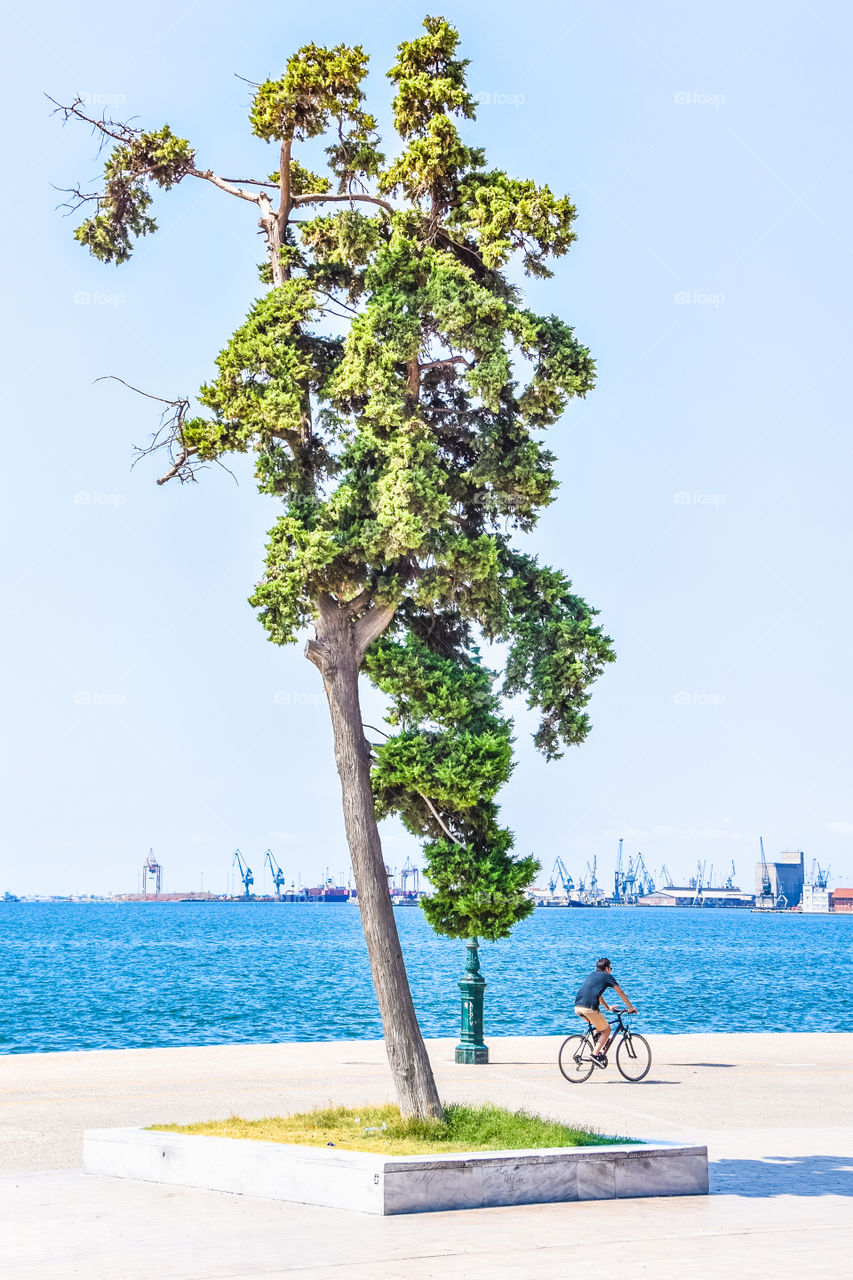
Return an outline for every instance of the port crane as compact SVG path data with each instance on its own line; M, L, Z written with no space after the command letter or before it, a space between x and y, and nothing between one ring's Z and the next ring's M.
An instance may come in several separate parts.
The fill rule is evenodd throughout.
M638 853L635 868L635 872L638 896L645 896L654 892L655 886L655 882L650 872L645 864L642 853Z
M734 861L731 862L731 872L726 879L724 887L730 890L736 888L735 882L736 872Z
M618 903L622 901L624 888L622 872L623 838L619 839L617 860L614 877L614 902Z
M558 856L555 862L549 882L549 887L551 894L555 893L558 883L562 885L562 890L568 897L574 889L574 883L561 857Z
M232 864L238 866L240 877L244 886L244 897L247 899L252 896L251 890L254 880L253 873L243 858L239 849L237 849L234 854Z
M768 898L772 896L772 890L771 881L766 859L763 841L763 837L759 837L761 858L762 898Z
M705 871L706 863L697 861L697 874L689 880L689 886L695 890L693 905L702 905L702 890L705 883Z
M784 894L780 893L774 896L771 878L764 850L763 837L759 837L761 860L761 893L756 899L756 906L760 909L781 910L787 908L787 900Z
M810 876L810 881L816 887L822 889L826 889L828 884L830 866L824 871L816 859L813 860Z
M400 871L400 880L401 892L406 894L409 880L412 880L415 894L419 893L419 882L420 872L418 868L413 865L410 856Z
M597 855L594 855L592 866L587 859L586 867L589 874L589 886L588 897L593 901L597 900L598 894L597 886L598 882L596 873L597 867ZM584 886L588 878L584 877Z
M153 878L155 883L154 894L159 896L161 889L161 873L162 869L155 857L151 848L142 868L142 894L148 893L148 885L149 877Z
M269 863L270 870L273 878L277 896L281 898L281 892L285 882L285 878L284 873L272 854L270 849L267 849L265 855L265 864Z

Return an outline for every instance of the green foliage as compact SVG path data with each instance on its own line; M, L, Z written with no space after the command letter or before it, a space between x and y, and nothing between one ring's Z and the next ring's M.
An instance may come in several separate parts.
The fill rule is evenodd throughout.
M549 761L562 755L561 746L582 743L591 726L585 709L590 700L590 686L615 657L610 639L594 621L598 612L570 590L571 584L560 571L540 566L535 558L505 549L502 567L502 615L485 626L486 633L510 643L503 689L505 695L526 694L528 707L541 711L541 720L533 741Z
M115 146L105 165L103 194L98 198L96 215L86 220L74 233L76 239L89 248L92 255L104 262L124 263L131 257L133 239L156 230L156 222L147 212L151 204L150 183L167 190L178 182L194 167L194 153L188 142L175 136L167 125L156 132L136 132L126 144Z
M360 85L367 72L368 57L362 48L339 45L330 50L312 44L303 47L289 59L283 76L276 80L267 80L258 87L249 116L255 135L267 141L289 138L301 141L325 133L332 119L339 120L359 111L363 96Z
M486 167L485 153L467 140L475 112L456 30L442 18L427 17L423 34L402 44L390 76L399 153L386 164L362 90L368 60L362 48L304 46L290 58L281 77L259 85L250 113L254 135L280 146L280 168L268 179L287 193L260 277L268 286L216 360L216 374L199 394L202 413L181 423L176 445L201 461L251 451L260 490L279 497L283 509L269 536L264 575L251 598L273 643L292 643L330 601L357 618L380 604L392 607L394 622L364 657L364 672L388 698L389 738L375 744L372 776L378 815L396 814L425 844L428 874L435 891L424 909L436 929L454 936L503 937L531 907L524 894L538 866L532 857L514 856L512 834L499 825L496 795L512 771L512 723L501 712L501 697L521 695L539 716L534 742L549 760L587 736L590 687L613 656L611 642L565 576L512 546L513 536L530 531L555 494L554 458L544 435L595 382L594 360L564 319L528 310L509 272L514 265L543 278L574 241L574 205L545 186ZM130 131L109 159L99 214L77 234L100 258L124 262L133 237L151 230L149 185L169 186L194 169L191 148L165 129L149 135ZM502 683L471 659L478 635L497 643L506 657ZM313 173L291 152L299 143L325 138L327 172Z
M460 185L458 205L447 221L451 227L476 232L479 249L486 266L493 268L504 266L515 251L521 251L523 266L529 274L548 278L552 273L544 264L546 258L563 256L577 237L571 228L577 212L568 197L554 198L548 186L538 188L532 180L511 180L504 172L495 170L488 173L470 173Z
M320 48L312 44L302 48L288 60L284 75L279 80L266 80L257 90L250 115L253 132L264 140L291 143L325 134L334 121L335 139L326 150L330 170L337 176L339 192L347 191L357 178L375 178L383 159L375 146L377 139L375 118L362 109L363 95L360 85L367 72L368 57L360 47L337 46L332 49ZM296 182L295 195L321 191L324 187L308 183L313 176L300 166L292 174Z
M372 646L365 659L366 673L389 700L388 724L401 727L398 734L374 746L375 762L372 774L378 816L397 813L411 833L425 839L426 872L435 892L423 904L428 918L436 929L453 937L503 938L533 907L524 894L539 867L535 859L512 857L513 834L498 825L494 797L512 772L512 723L499 714L500 700L492 691L493 673L463 656L441 652L410 632L401 639L386 635Z
M331 190L332 184L329 178L318 174L306 168L296 160L291 159L289 168L291 195L298 196L316 193L326 193ZM271 175L271 181L280 182L280 170Z

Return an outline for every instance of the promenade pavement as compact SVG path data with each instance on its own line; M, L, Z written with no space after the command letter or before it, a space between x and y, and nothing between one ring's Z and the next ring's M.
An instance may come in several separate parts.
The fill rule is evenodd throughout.
M0 1274L19 1280L151 1280L244 1280L284 1276L325 1280L483 1280L548 1280L581 1271L623 1271L660 1280L749 1277L844 1276L853 1256L853 1034L731 1035L653 1036L654 1062L649 1078L637 1086L624 1083L612 1066L580 1087L564 1083L555 1068L559 1038L493 1038L489 1066L455 1066L452 1040L428 1042L441 1093L446 1100L488 1100L594 1126L610 1134L708 1143L711 1166L711 1196L545 1205L387 1218L85 1175L79 1169L84 1128L179 1122L238 1114L257 1117L325 1104L390 1100L393 1092L381 1042L260 1045L7 1056L0 1058Z

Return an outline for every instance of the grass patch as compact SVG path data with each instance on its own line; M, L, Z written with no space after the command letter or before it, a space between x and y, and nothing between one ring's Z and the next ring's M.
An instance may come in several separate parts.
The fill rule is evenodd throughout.
M316 1146L333 1145L341 1149L406 1155L533 1148L587 1146L629 1142L633 1139L608 1137L590 1128L578 1128L519 1111L511 1111L492 1105L473 1106L453 1103L445 1105L444 1120L405 1119L394 1104L353 1108L339 1107L249 1121L236 1116L222 1121L209 1121L186 1125L153 1125L152 1129L172 1132Z

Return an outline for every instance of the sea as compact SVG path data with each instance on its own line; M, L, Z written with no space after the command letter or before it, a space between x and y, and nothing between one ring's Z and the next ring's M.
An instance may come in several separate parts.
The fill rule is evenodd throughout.
M0 1054L169 1046L379 1038L381 1029L357 907L349 904L249 903L0 903ZM765 914L739 910L615 907L608 909L538 909L503 942L481 944L486 1036L551 1035L575 1028L574 995L583 977L607 954L615 976L640 1011L634 1027L647 1033L848 1031L853 1023L853 915ZM416 1007L426 1037L458 1036L460 998L458 982L464 971L465 943L436 936L417 906L394 911Z

